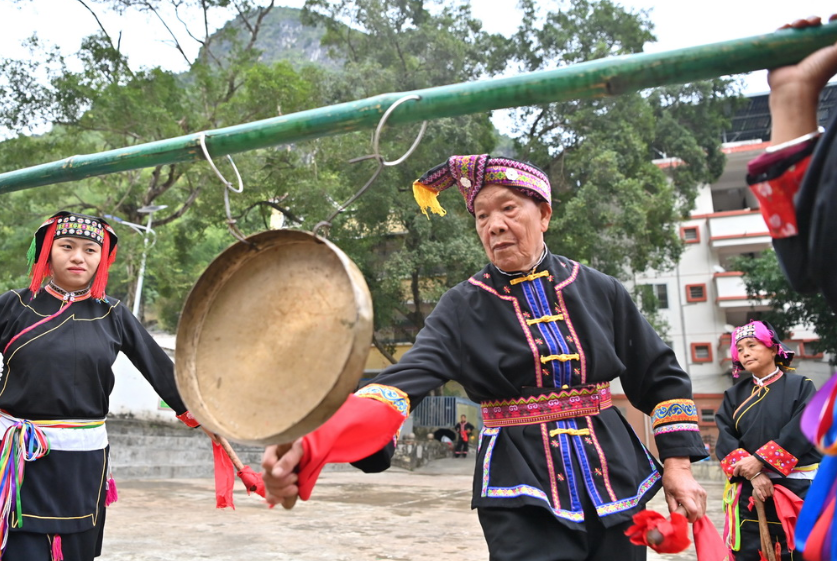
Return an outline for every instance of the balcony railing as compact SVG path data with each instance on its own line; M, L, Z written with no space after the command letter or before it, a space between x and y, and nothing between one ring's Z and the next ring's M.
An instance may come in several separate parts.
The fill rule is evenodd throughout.
M711 248L739 248L743 251L757 251L769 247L771 240L763 219L758 210L741 210L716 213L707 216Z
M760 310L764 310L768 309L768 304L767 300L762 300L755 302L748 297L745 284L743 280L743 273L739 272L714 273L715 292L717 295L716 300L719 307L727 309L736 308Z

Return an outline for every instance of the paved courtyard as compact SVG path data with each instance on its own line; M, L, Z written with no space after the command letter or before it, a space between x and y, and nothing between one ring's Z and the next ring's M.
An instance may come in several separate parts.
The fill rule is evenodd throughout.
M451 458L436 461L414 472L394 468L384 473L369 476L351 468L323 473L310 501L298 503L292 511L267 508L259 496L247 496L238 480L235 498L236 510L214 508L214 482L209 479L151 480L117 480L121 500L109 508L102 561L181 561L185 559L223 561L292 560L296 561L343 560L464 561L487 560L487 550L475 512L470 510L470 490L473 459L457 460ZM722 529L721 484L713 482L705 484L710 497L710 514L717 527ZM678 555L659 555L650 550L649 561L670 560L695 561L694 549ZM651 508L665 513L661 492L652 502Z

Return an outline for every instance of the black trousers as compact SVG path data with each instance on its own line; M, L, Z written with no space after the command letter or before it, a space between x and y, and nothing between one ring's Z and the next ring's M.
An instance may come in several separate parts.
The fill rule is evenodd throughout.
M52 544L55 536L51 534L43 534L21 531L13 531L9 533L6 549L2 556L2 561L52 561ZM103 531L106 508L98 515L98 526L84 532L61 534L61 545L64 561L91 561L101 555Z
M645 561L647 549L631 544L624 532L633 522L628 521L610 528L605 528L586 494L582 494L585 516L584 530L574 530L561 523L545 508L534 506L526 506L515 508L478 508L478 514L488 546L489 561Z

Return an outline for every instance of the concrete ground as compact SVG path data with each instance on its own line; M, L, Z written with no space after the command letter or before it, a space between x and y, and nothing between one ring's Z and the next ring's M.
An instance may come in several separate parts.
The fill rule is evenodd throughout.
M236 510L214 508L214 482L209 479L144 480L117 480L120 500L108 509L102 561L169 561L196 560L231 561L286 560L301 561L340 560L467 561L487 559L487 550L476 514L469 508L473 459L450 459L436 460L414 472L394 468L384 473L369 476L351 468L323 472L310 501L298 503L292 511L267 508L260 497L247 495L237 480L235 498ZM717 528L722 529L721 484L707 481L710 515ZM661 555L649 550L649 561L672 560L695 561L694 549L678 555ZM660 492L650 507L665 513L664 501Z

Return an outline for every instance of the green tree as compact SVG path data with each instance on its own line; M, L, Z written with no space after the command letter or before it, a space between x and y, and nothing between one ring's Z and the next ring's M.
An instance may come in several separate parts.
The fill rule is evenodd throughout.
M730 97L736 91L727 80L713 81L598 99L555 103L518 109L513 114L518 154L545 169L553 185L555 219L546 239L552 249L624 279L631 271L664 268L678 259L682 248L677 232L677 221L692 209L698 186L716 179L723 169L724 157L720 149L720 133L730 113ZM560 67L600 58L641 52L645 44L654 39L652 25L644 12L631 12L608 0L579 0L558 2L556 8L541 16L542 7L534 0L522 0L523 24L508 41L497 39L491 69L511 68L526 71ZM682 165L661 169L652 160L662 157L677 157Z
M400 166L386 168L374 185L334 221L331 236L362 269L373 295L379 349L387 351L383 344L412 339L441 293L479 269L486 261L473 229L473 221L453 192L442 195L449 215L428 220L419 211L409 186L425 171L455 153L489 153L498 139L487 114L431 121L423 140L413 155ZM363 98L386 92L412 90L477 79L485 72L487 37L465 3L449 3L431 11L434 3L417 0L308 0L303 11L303 20L327 29L323 41L335 59L343 60L343 72L329 76L321 93L328 104ZM319 185L333 181L328 190L337 202L345 200L371 177L373 164L346 166L349 159L369 153L368 133L318 140L316 155ZM386 128L381 143L382 155L393 160L410 146L419 127Z
M816 350L827 353L831 356L830 364L835 365L837 353L837 322L833 313L821 294L800 294L793 290L783 275L775 253L771 248L754 257L741 256L730 262L733 268L744 273L743 279L750 299L757 302L765 299L769 300L771 310L761 313L760 319L768 321L779 331L782 338L788 337L796 325L806 326L813 329L820 338Z
M172 0L102 0L97 5L81 2L99 22L94 7L116 9L127 17L136 12L154 14L171 34L174 49L188 62L189 70L179 75L157 68L134 69L106 28L84 40L77 55L80 70L60 53L42 46L36 38L31 40L33 55L25 60L0 60L0 126L19 134L4 142L0 155L0 169L10 170L79 153L95 153L269 117L319 105L314 86L319 71L308 68L295 69L285 60L263 65L255 45L264 19L273 8L273 3L223 0L183 3ZM144 205L167 205L154 215L155 229L163 233L149 257L146 300L162 295L160 318L167 328L173 328L188 289L211 258L234 239L223 235L226 220L222 186L206 164L175 164L106 176L4 196L0 219L11 235L2 243L9 251L0 256L3 286L20 285L22 264L18 260L40 219L60 208L89 213L114 215L133 223L145 224ZM286 194L280 185L292 183L298 172L300 154L279 149L237 156L236 161L247 181L247 190L237 201L233 211L242 229L263 229L271 207ZM185 36L201 45L197 59L189 61L183 44L163 16L164 7L175 8L178 18L205 21L212 11L234 7L239 25L216 32L188 30ZM132 303L143 243L142 237L119 226L121 254L109 292ZM38 136L26 136L46 123L53 128ZM235 174L216 157L216 161L230 178ZM268 158L275 164L269 174L262 171Z

